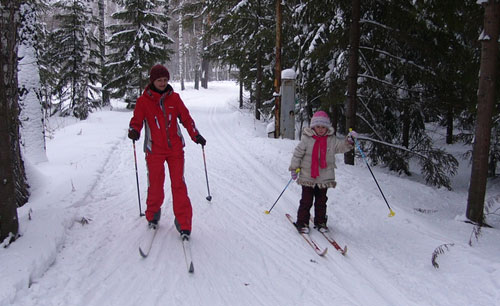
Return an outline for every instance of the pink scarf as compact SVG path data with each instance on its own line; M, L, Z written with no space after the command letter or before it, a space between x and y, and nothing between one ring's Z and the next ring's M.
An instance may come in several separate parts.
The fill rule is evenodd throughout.
M316 140L313 147L312 155L311 174L311 178L315 178L319 176L319 167L323 169L327 167L326 157L327 145L327 136L311 136ZM319 161L319 166L318 164L318 159Z

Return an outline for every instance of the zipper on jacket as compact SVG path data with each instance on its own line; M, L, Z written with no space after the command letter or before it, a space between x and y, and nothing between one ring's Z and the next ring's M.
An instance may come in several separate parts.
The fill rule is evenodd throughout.
M160 128L159 122L156 116L155 117L155 121L158 128L159 130Z
M169 131L171 119L172 115L170 113L167 118L167 116L166 107L164 103L164 100L166 96L164 93L160 99L159 103L160 105L161 110L163 111L166 127L165 126L166 130L167 142L169 148L171 148L172 147L170 139Z
M171 123L171 119L172 115L170 114L168 115L167 130L167 142L169 147L172 147L170 140L169 131L168 133Z

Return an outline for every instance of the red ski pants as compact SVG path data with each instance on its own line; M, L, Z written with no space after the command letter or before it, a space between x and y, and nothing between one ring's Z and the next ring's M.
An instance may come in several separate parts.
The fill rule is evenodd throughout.
M165 162L167 162L170 177L173 207L174 214L182 230L187 230L191 231L192 215L192 208L184 178L184 150L178 150L178 151L166 154L158 154L146 153L146 160L148 171L148 188L146 216L147 220L152 220L154 215L162 206L164 199Z

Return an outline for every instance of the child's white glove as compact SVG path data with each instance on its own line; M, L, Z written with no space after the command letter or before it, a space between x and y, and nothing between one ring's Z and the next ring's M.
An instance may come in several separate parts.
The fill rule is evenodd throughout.
M358 136L357 132L356 132L352 130L347 134L346 139L351 145L354 144L354 138L357 138Z
M299 171L300 173L300 168L299 168L295 170L292 170L291 173L291 178L294 180L296 180L298 176Z

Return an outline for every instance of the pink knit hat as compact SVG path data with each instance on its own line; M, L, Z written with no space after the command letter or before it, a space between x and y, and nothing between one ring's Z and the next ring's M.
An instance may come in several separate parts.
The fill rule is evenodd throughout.
M310 127L313 128L317 126L319 126L332 127L330 119L327 113L323 111L317 111L313 116L310 122Z

